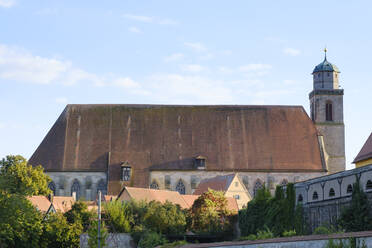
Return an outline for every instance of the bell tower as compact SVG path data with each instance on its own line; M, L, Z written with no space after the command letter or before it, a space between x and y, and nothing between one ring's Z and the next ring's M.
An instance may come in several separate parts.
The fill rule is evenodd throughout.
M311 118L320 133L323 137L324 151L324 158L329 174L345 170L345 137L343 115L343 100L344 90L339 87L339 69L334 65L327 61L327 49L324 49L325 55L323 62L316 66L312 72L313 78L313 89L309 95Z

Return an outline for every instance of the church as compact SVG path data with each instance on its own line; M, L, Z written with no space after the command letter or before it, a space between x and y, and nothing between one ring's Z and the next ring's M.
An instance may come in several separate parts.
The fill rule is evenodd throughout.
M339 86L339 69L329 62L325 56L324 61L313 69L313 89L309 95L311 113L308 115L302 106L219 105L161 105L97 104L67 105L28 162L33 165L42 165L52 180L49 186L57 196L69 196L74 194L77 198L91 200L96 198L98 190L111 195L118 195L123 186L175 190L182 194L192 194L202 180L214 177L238 173L240 180L252 196L264 185L272 190L278 185L283 185L289 182L298 182L345 170L345 157L343 107L343 90Z

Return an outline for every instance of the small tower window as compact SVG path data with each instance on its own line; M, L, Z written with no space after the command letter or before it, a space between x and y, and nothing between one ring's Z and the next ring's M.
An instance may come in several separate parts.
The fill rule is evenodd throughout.
M195 157L195 167L198 169L205 169L206 163L206 158L202 156L198 155L200 156Z
M366 184L366 189L368 190L372 189L372 181L370 180L368 180Z
M130 181L131 173L131 167L128 162L126 162L121 165L121 180L124 181Z
M329 197L334 197L335 195L335 191L332 187L329 192Z
M352 186L350 183L347 187L347 191L346 192L347 194L351 194L353 190Z
M328 101L327 103L326 101L326 121L333 121L333 117L332 113L333 111L332 102Z
M318 200L318 195L317 191L314 191L312 199L314 200Z
M300 194L298 197L298 202L303 202L303 196Z

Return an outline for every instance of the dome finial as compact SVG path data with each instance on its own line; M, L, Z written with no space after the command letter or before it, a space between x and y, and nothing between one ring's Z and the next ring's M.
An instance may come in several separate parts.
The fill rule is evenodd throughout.
M327 60L326 54L327 56L327 49L325 45L324 51L325 55L325 59L323 60Z

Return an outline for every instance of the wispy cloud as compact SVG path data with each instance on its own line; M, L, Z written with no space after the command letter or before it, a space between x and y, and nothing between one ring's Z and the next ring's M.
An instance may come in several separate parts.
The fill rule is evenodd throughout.
M9 8L15 5L16 3L16 1L14 0L0 0L0 7Z
M253 63L251 64L243 65L238 68L239 71L245 73L246 75L253 76L262 76L268 74L272 67L272 66L268 64Z
M18 81L27 83L44 84L59 83L67 85L72 85L78 82L87 81L95 85L99 85L101 83L102 79L96 75L85 71L81 69L74 67L71 62L54 58L48 58L34 55L23 49L16 47L12 47L0 44L0 78L8 80Z
M56 99L55 97L55 102L59 104L67 104L68 100L66 97L57 97Z
M297 49L291 48L285 48L284 50L283 48L283 53L287 55L293 56L297 56L301 54L301 51Z
M161 25L168 25L172 26L173 25L177 25L178 23L177 21L167 18L161 18L148 16L142 15L136 15L127 13L122 16L125 18L134 21L146 23L153 23Z
M202 66L198 64L189 64L185 65L182 65L181 68L183 71L188 72L196 73L205 70L205 67Z
M174 53L164 58L165 63L166 62L170 62L182 60L184 58L184 54L182 53Z
M189 48L190 48L195 51L198 52L202 52L207 50L207 49L202 43L196 42L185 42L184 45Z
M154 21L152 17L139 15L128 14L124 14L123 16L128 19L141 22L150 23Z
M127 29L131 32L136 33L142 33L142 31L138 28L134 26L130 27Z
M188 76L177 74L161 74L159 75L154 75L148 78L148 81L153 83L150 86L153 93L153 98L159 101L168 103L187 104L212 104L233 103L234 95L227 82L219 80L214 80L206 77L194 76ZM163 94L166 90L167 94Z

